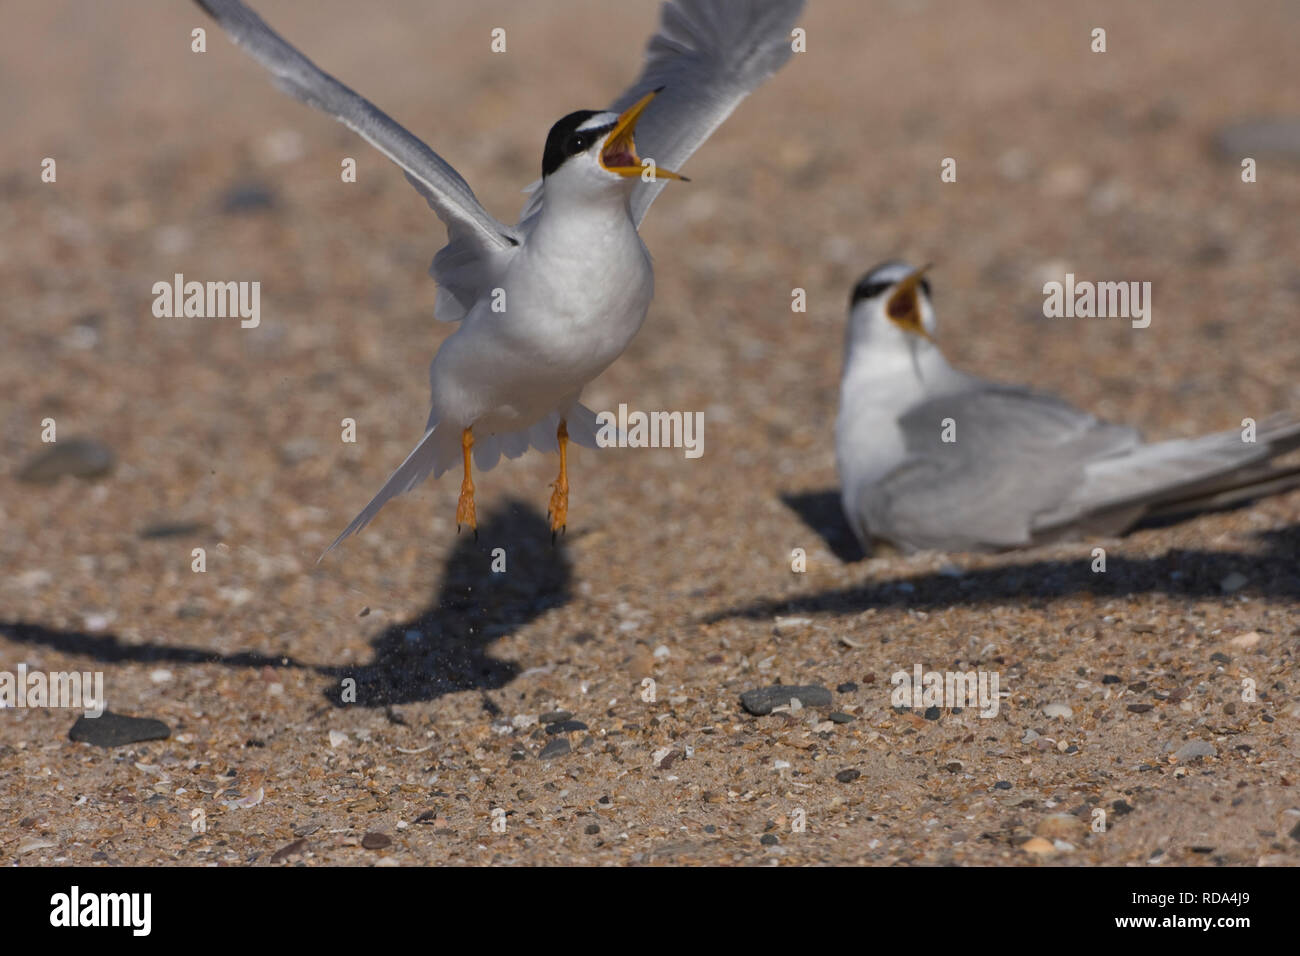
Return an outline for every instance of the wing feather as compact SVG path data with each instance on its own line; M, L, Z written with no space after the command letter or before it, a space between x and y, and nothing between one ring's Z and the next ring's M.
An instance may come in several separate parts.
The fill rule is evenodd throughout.
M945 394L916 405L899 419L908 452L902 464L876 483L865 487L859 498L859 511L872 534L898 541L913 549L976 550L1022 546L1032 542L1035 516L1058 506L1082 483L1088 463L1135 448L1141 440L1132 429L1103 422L1057 398L1025 389L985 384L974 389ZM955 441L944 441L945 419L952 419Z
M804 6L804 0L672 0L663 6L660 30L649 41L642 75L609 108L620 113L653 89L664 88L641 117L635 134L639 153L665 168L679 170L751 92L786 64L792 54L792 29ZM638 226L666 183L639 183L632 199L633 217Z
M647 45L645 63L640 77L609 106L610 111L622 112L652 90L664 88L641 116L635 134L638 153L663 168L678 171L748 95L784 65L793 53L791 33L806 0L668 0L662 7L660 28ZM637 183L631 202L632 218L638 227L666 182ZM544 190L535 183L518 221L525 233L544 203Z
M513 227L503 224L484 209L463 177L431 148L366 99L325 72L275 32L257 14L238 0L196 0L218 23L233 41L272 74L278 87L308 105L330 115L354 131L400 167L410 181L448 227L451 247L458 247L451 258L462 267L466 259L508 251L519 244L519 235Z

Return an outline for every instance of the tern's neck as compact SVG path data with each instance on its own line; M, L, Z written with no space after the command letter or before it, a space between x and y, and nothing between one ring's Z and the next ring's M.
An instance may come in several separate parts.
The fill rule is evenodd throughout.
M543 217L611 217L620 215L630 219L630 201L632 190L625 182L602 183L599 188L591 188L587 183L552 182L548 181L545 187Z
M619 245L620 241L636 235L636 227L631 217L629 192L621 189L592 192L562 192L557 195L546 194L541 216L529 242L545 245L556 243L577 248L598 249L602 245Z
M932 343L918 336L891 335L885 340L855 341L851 334L847 347L842 379L842 388L865 387L890 399L890 403L926 393L950 378L954 373L939 349Z

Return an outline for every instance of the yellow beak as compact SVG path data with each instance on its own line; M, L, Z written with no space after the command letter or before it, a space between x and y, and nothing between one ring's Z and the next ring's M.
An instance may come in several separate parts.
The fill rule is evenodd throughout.
M636 150L633 133L640 116L663 87L647 94L620 115L599 157L599 161L605 169L625 177L640 177L652 167L644 165ZM650 180L657 178L689 181L687 178L673 171L655 166Z
M923 325L917 289L924 275L933 266L927 265L904 277L886 303L886 313L890 320L905 330L933 342L932 338Z

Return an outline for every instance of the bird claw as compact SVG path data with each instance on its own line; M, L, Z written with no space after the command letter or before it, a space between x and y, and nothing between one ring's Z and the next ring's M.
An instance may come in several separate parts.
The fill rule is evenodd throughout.
M567 482L558 481L551 484L553 491L548 507L547 515L550 520L553 545L557 534L565 531L567 526L568 492Z
M463 484L458 502L456 517L458 535L462 524L467 524L475 534L475 540L477 541L477 530L476 511L474 497L474 489L472 484Z

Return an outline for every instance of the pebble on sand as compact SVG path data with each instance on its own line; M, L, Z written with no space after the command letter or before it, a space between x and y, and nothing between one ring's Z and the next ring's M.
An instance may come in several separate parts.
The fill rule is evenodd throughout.
M1041 837L1036 836L1021 844L1020 849L1025 852L1037 855L1046 855L1058 852L1056 846L1050 841Z
M106 710L98 717L79 716L69 732L69 739L75 742L82 742L109 748L144 741L166 739L171 735L171 728L162 721L150 718L140 718L121 715Z
M1199 758L1217 756L1217 749L1209 742L1201 740L1192 740L1185 744L1175 752L1174 756L1178 761L1183 762Z
M803 706L822 707L830 706L832 699L831 693L827 688L817 685L773 685L768 687L752 689L741 694L741 703L745 710L753 715L760 716L770 714L775 707L789 705L792 699L798 699Z
M565 720L546 725L544 732L549 735L557 735L586 730L588 729L588 724L575 720Z
M1068 719L1073 717L1073 710L1069 705L1062 702L1054 702L1048 704L1042 708L1042 713L1047 717Z
M1254 119L1242 121L1226 126L1217 133L1214 146L1222 156L1238 162L1242 157L1274 156L1300 162L1300 121L1293 119Z
M800 633L813 624L812 619L805 617L783 617L777 616L774 621L772 631L775 636L787 636Z
M560 736L553 739L540 751L538 755L539 759L546 760L564 756L571 752L571 746L567 737Z
M272 189L258 182L249 181L235 184L224 192L220 200L221 212L228 214L239 214L275 208L276 198Z
M1085 829L1083 822L1078 818L1068 814L1051 814L1040 820L1034 829L1035 835L1052 841L1075 839L1081 836Z
M211 533L211 527L204 522L196 521L162 520L145 525L137 531L137 536L144 540L155 540L176 537L186 537Z
M270 858L270 863L275 864L281 863L296 855L302 855L307 845L307 841L300 838L274 852Z
M108 446L95 440L86 438L72 438L54 443L48 448L30 458L19 470L17 476L21 481L36 484L50 484L65 476L89 479L100 477L109 473L114 465L114 454Z

